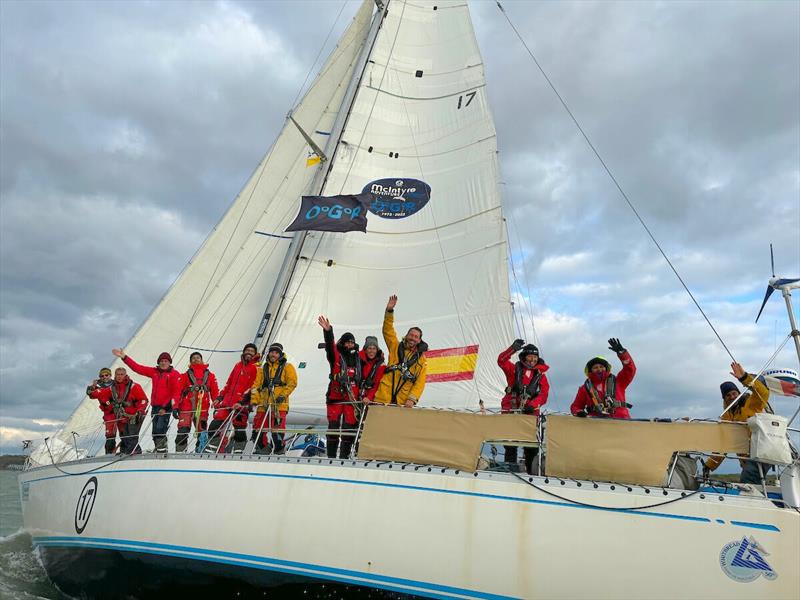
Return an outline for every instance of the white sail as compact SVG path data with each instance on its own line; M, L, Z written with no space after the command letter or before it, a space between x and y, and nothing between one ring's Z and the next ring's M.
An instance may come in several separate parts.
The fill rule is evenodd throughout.
M296 127L289 120L227 212L171 287L125 347L127 353L143 364L153 364L160 351L170 351L175 367L184 370L192 348L201 348L205 359L223 381L245 343L252 341L264 311L266 303L291 239L282 232L294 216L298 199L308 188L317 169L306 167L309 146ZM374 6L372 0L365 0L307 93L291 115L320 146L324 148L332 124L342 104L345 89L366 39ZM100 426L100 415L96 401L86 398L64 425L57 437L72 445L71 431L83 434ZM40 463L48 458L46 449L42 448L33 453ZM150 379L132 375L149 393ZM150 435L141 437L144 446L151 444Z
M351 330L360 342L368 335L380 335L386 297L395 292L400 298L395 312L400 336L412 325L420 326L432 350L468 348L466 354L478 350L477 368L471 373L457 358L429 360L429 378L420 404L429 406L477 409L479 397L489 406L498 406L504 382L495 361L499 352L509 345L513 334L506 256L507 250L499 190L495 131L486 96L483 65L466 2L392 1L373 50L324 191L325 195L360 192L379 180L409 201L415 194L401 191L421 185L407 180L418 180L430 186L430 200L408 216L384 219L370 211L368 233L309 233L282 309L280 325L275 338L295 357L308 365L292 398L293 407L320 406L328 383L324 352L315 349L322 336L315 317L324 313L333 322L335 335ZM404 202L387 203L386 213L404 212Z

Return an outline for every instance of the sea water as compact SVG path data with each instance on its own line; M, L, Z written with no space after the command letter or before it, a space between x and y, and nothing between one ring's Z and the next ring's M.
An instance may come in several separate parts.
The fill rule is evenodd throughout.
M60 592L49 580L32 545L31 536L22 530L22 516L17 478L20 472L0 470L0 600L70 599L70 597ZM357 589L349 585L321 584L295 584L261 590L251 597L263 600L300 598L304 600L362 600L382 598L406 599L410 596L375 590ZM231 588L229 598L243 600L249 596ZM129 594L125 600L145 600L159 596L148 595L145 599ZM215 600L225 600L226 593L215 590L214 595ZM169 600L176 600L174 594L169 594Z

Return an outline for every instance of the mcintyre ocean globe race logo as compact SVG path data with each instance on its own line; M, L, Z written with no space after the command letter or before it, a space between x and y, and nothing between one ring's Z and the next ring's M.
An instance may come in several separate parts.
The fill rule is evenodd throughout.
M417 179L385 178L368 183L363 189L363 193L371 193L375 199L367 206L370 212L380 217L388 219L399 219L413 215L423 208L430 201L431 187L426 183Z

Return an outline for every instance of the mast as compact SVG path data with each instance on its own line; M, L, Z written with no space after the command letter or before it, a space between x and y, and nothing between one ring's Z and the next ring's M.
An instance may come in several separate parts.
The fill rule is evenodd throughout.
M318 170L311 184L311 190L316 194L321 194L333 166L342 136L356 98L358 89L382 23L388 8L389 0L375 0L378 8L374 16L363 48L354 69L324 151L332 159L325 163L327 168ZM258 346L263 343L262 352L271 340L276 328L277 318L298 263L307 232L302 231L294 233L266 307L253 341Z

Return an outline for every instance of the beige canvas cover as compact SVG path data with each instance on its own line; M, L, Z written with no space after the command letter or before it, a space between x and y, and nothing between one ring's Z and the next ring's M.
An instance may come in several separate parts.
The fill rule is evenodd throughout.
M742 423L683 422L664 423L586 418L552 415L547 418L546 434L547 456L546 474L558 477L589 480L612 481L635 484L658 486L664 483L673 453L690 451L747 454L749 450L749 431L747 425Z
M359 459L387 460L439 465L475 472L483 441L505 441L536 442L537 418L531 415L487 415L417 408L409 409L391 406L369 406L369 409L357 454Z

